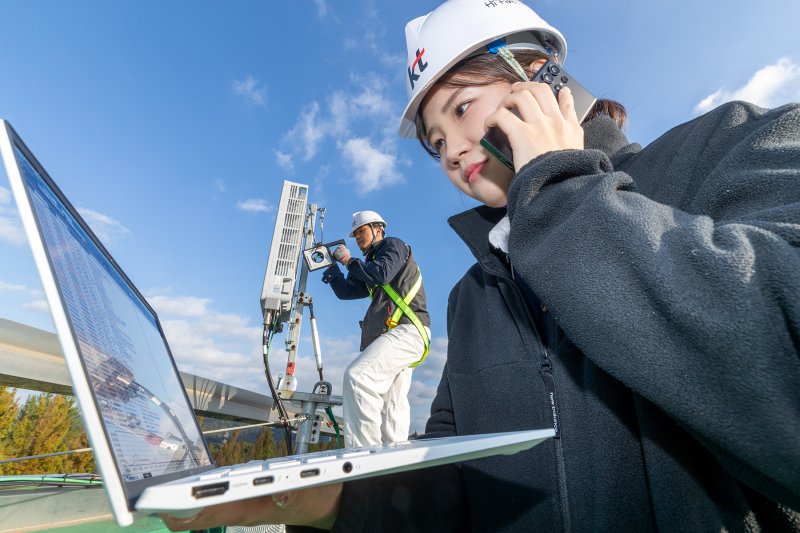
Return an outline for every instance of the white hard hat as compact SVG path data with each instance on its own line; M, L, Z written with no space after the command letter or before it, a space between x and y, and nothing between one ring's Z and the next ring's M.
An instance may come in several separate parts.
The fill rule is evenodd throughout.
M545 21L530 8L519 0L447 0L428 14L410 21L405 27L407 50L406 90L408 103L401 119L399 131L401 137L413 138L416 134L415 120L419 106L426 93L440 77L459 61L500 38L505 38L508 48L533 48L542 50L557 58L562 65L567 52L567 44L560 32Z
M368 210L366 211L360 211L352 214L352 225L349 237L354 237L353 232L360 227L368 224L379 223L386 227L386 222L377 212Z

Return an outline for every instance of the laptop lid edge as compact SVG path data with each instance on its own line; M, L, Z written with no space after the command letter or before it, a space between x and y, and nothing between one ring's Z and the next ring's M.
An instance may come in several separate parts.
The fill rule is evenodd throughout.
M80 411L93 452L96 464L103 479L103 485L109 497L109 502L116 520L121 527L132 524L134 517L128 506L127 500L112 453L105 437L100 438L96 435L104 435L104 431L91 389L87 379L67 317L39 228L14 152L15 139L24 146L19 137L7 121L3 121L2 135L0 135L0 153L2 153L6 171L26 235L49 306L50 311L63 353L75 396L81 398Z

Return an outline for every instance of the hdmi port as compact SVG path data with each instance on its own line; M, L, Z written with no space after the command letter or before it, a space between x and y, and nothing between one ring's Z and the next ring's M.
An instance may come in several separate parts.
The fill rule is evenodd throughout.
M302 471L301 470L300 477L303 478L313 477L320 474L320 470L317 468L313 469L310 469Z
M229 486L229 482L223 482L225 483L220 483L192 488L192 494L196 499L217 495L224 494L228 490Z

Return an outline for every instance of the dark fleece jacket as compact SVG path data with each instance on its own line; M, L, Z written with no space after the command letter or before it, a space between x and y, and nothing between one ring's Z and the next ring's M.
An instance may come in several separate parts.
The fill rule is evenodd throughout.
M560 436L519 454L346 483L335 531L800 531L800 487L800 121L800 105L768 110L733 102L670 131L643 150L629 143L608 117L585 124L587 149L550 152L528 163L514 179L509 194L509 260L489 247L486 235L506 210L480 207L450 219L478 261L452 290L448 312L448 360L427 426L428 437L548 427L553 424L547 382L553 376Z

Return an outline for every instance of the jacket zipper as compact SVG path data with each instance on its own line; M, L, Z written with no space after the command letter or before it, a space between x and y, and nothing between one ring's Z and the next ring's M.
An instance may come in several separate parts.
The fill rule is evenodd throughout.
M563 530L567 532L571 531L571 522L569 512L568 495L566 481L565 467L562 444L560 437L560 428L558 414L558 409L553 370L547 348L542 344L542 339L521 289L516 284L512 277L512 285L521 299L530 324L542 348L539 372L546 390L548 403L550 407L554 432L554 443L558 481L559 499L559 508L562 519ZM513 272L513 265L508 256L508 260Z
M522 302L530 324L542 349L542 357L540 363L540 373L548 395L548 401L551 406L555 433L554 444L556 456L556 464L558 480L559 500L559 508L562 519L563 531L571 532L571 522L569 513L568 496L563 452L558 424L558 416L557 401L555 393L555 381L551 363L546 348L543 343L524 296L515 279L513 272L513 264L508 253L506 256L512 275L509 276L499 272L490 272L483 263L481 256L467 238L456 229L456 231L471 250L484 271L491 275L504 278L509 281L516 291Z

